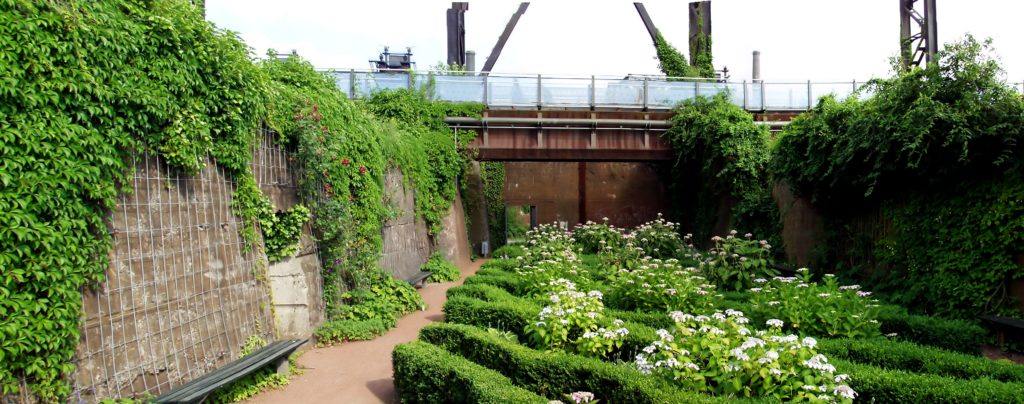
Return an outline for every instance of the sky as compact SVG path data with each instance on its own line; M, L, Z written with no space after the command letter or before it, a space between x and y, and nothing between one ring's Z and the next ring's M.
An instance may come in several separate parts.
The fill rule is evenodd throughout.
M733 81L751 80L752 50L761 51L761 77L768 82L858 81L891 75L890 58L897 54L899 42L899 0L712 0L712 43L715 68L727 67ZM283 53L295 50L319 68L366 69L386 45L399 52L411 46L419 70L446 61L446 13L451 1L207 0L207 18L221 28L236 31L259 57L271 48ZM659 74L654 47L631 1L540 0L532 2L515 29L492 70L496 73L591 75ZM940 44L960 39L968 32L979 39L990 38L1010 82L1024 82L1024 53L1013 51L1024 36L1024 2L1005 0L938 0L936 16ZM466 15L466 49L477 51L476 66L480 68L519 3L512 1L470 1ZM688 32L687 1L643 1L653 21L669 42L685 52Z

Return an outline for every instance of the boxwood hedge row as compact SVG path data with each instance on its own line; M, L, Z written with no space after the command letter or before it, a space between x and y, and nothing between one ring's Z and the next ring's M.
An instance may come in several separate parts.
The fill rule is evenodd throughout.
M417 341L396 346L392 356L395 384L401 403L547 403L548 400L536 394L516 386L506 377L497 372L450 353L444 349L424 342Z

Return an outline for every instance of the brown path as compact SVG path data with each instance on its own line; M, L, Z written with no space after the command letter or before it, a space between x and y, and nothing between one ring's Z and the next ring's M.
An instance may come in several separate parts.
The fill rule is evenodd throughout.
M419 290L427 305L427 310L409 314L399 320L396 327L384 335L369 341L348 342L331 347L310 349L299 358L298 363L304 374L292 378L291 382L284 389L267 391L249 400L249 403L348 403L354 404L371 403L398 403L393 384L391 354L395 345L415 340L421 328L431 323L443 320L442 307L446 299L445 295L448 288L462 283L461 279L454 282L428 284ZM474 273L485 260L478 260L461 269L462 279Z

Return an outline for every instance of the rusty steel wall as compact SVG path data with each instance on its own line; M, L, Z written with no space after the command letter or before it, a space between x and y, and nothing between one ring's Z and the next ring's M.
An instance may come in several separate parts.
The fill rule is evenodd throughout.
M668 213L670 208L669 194L666 186L652 165L648 163L600 162L506 162L505 200L508 205L537 205L539 223L566 221L571 226L588 220L599 221L606 217L616 226L633 227L656 218L658 213Z
M122 196L110 219L114 248L110 253L111 265L102 284L84 291L84 318L74 380L74 398L89 401L112 397L128 397L144 393L158 395L207 372L237 357L240 348L251 334L273 339L273 326L267 289L257 275L266 269L265 257L245 248L238 230L246 224L231 212L230 205L235 186L227 174L208 158L206 168L197 176L184 176L171 170L157 157L139 152L133 160L134 172L130 185L133 191Z

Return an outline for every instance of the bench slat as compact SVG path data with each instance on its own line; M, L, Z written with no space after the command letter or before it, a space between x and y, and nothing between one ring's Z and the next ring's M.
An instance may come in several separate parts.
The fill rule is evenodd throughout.
M409 278L405 280L410 284L415 286L418 283L424 282L428 278L432 275L432 272L426 271L420 271Z
M305 340L288 340L284 341L277 341L247 356L236 360L224 366L195 379L159 397L154 401L162 403L191 403L200 401L218 388L248 375L289 354L307 341Z

